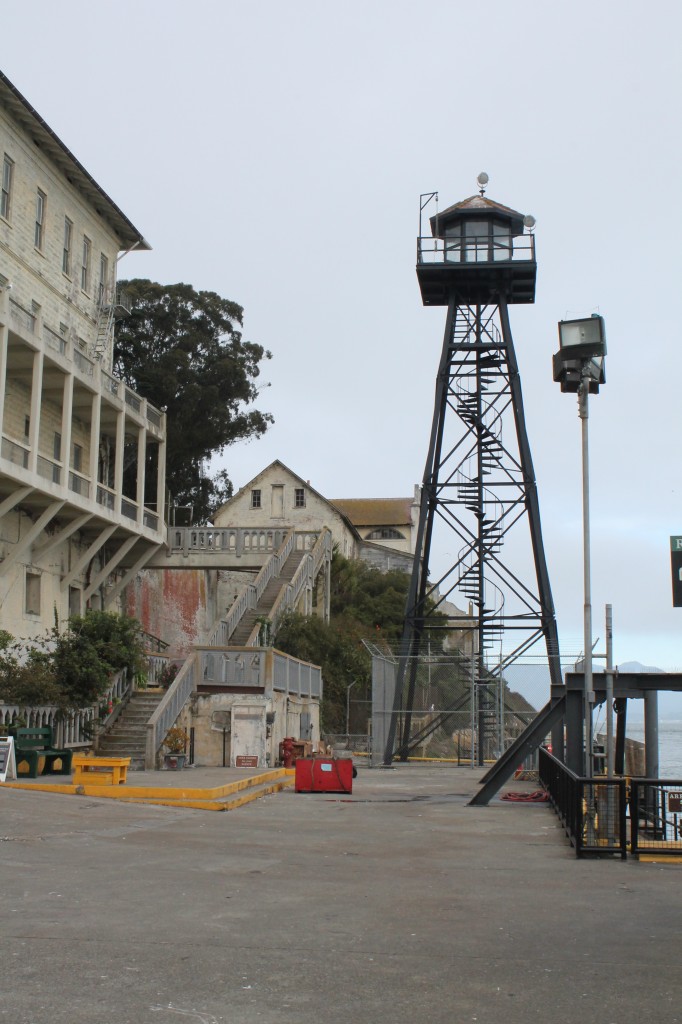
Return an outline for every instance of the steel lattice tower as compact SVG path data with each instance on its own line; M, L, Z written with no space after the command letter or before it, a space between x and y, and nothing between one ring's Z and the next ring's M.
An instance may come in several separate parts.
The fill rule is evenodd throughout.
M424 305L447 305L446 325L436 384L434 413L422 485L415 560L408 597L392 724L383 761L389 765L394 756L407 757L410 745L417 653L434 629L456 629L461 620L447 618L436 625L426 617L433 602L439 612L455 595L469 603L475 641L471 644L481 730L491 689L489 681L501 678L504 668L544 638L552 685L562 685L556 622L542 539L537 489L525 423L520 380L508 315L509 304L534 302L536 273L534 220L487 198L482 186L479 193L430 218L431 237L422 237L422 211L437 194L421 196L417 272ZM435 527L449 529L456 552L451 566L436 578L429 578L429 563ZM530 551L523 573L504 557L504 540L524 527L529 531ZM493 648L499 647L504 636L506 653L488 665ZM398 714L402 711L402 733L398 741Z

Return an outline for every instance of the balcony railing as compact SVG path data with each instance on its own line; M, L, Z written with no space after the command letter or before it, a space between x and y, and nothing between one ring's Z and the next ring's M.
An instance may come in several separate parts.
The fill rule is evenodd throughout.
M0 450L2 458L14 464L28 469L29 456L30 450L27 446L22 445L15 441L3 436Z
M9 302L10 310L10 316L22 329L31 334L35 333L36 318L34 314L24 308L15 300L10 298Z
M62 356L66 354L68 345L67 339L63 335L58 334L46 325L43 325L43 337L46 347L58 353Z
M94 374L94 369L95 363L77 349L74 348L73 354L74 364L86 375L92 377Z
M39 476L54 483L59 484L61 479L61 465L43 456L38 455L37 462L37 471Z
M86 478L73 471L69 471L69 489L80 496L89 497L90 493L90 481Z
M121 513L125 516L135 521L137 520L138 508L137 504L125 498L121 498Z
M506 235L494 236L491 243L489 236L457 237L443 239L425 236L418 239L417 264L467 264L523 262L535 262L535 236L530 234L516 236Z
M141 412L142 401L136 393L127 387L125 389L125 403L138 414Z
M115 493L113 490L102 485L97 485L97 503L111 510L115 509Z

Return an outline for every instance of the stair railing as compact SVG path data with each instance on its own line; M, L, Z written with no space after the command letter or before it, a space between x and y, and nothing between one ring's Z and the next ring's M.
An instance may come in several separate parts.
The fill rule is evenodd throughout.
M255 578L254 583L256 601L252 607L256 607L267 585L273 577L278 577L284 564L294 549L295 539L295 532L292 528L287 535L284 541L277 552L265 563Z
M173 726L192 693L197 687L200 675L200 656L195 652L187 658L147 723L147 730L145 760L145 769L149 770L155 767L156 756L163 743L169 729Z
M331 559L332 547L331 532L325 528L318 536L310 551L301 560L291 581L283 584L272 606L267 615L270 625L271 634L275 633L282 618L288 611L294 610L303 591L307 588L311 589L323 563ZM247 646L257 646L260 638L260 624L256 623L247 641Z

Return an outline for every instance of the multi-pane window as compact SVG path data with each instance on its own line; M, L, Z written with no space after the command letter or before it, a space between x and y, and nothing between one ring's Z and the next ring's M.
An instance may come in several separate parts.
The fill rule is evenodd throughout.
M64 274L70 276L71 272L72 233L73 225L67 216L64 223L64 235L63 254L62 269Z
M13 162L5 153L3 162L2 181L2 185L0 195L0 216L8 220L10 216L11 196L13 172Z
M251 508L261 508L261 489L256 489L251 491Z
M91 246L90 240L84 235L83 242L81 269L81 289L85 292L89 292L90 278Z
M107 291L109 271L109 262L107 257L103 254L100 255L100 275L98 301L101 306L107 302Z
M83 449L81 445L74 442L72 446L72 467L74 471L79 473L82 471L83 455Z
M297 508L301 508L305 507L305 488L295 488L294 493L294 506Z
M46 194L38 188L36 196L36 206L35 221L34 242L35 248L42 252L44 240L44 231L46 207Z

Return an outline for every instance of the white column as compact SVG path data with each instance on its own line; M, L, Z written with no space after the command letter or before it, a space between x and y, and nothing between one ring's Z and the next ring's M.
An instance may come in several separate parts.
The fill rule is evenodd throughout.
M61 451L62 471L61 485L69 489L69 478L71 450L73 394L74 379L73 374L69 373L64 378L62 402L62 418L61 427L62 447Z
M90 435L90 455L89 464L90 486L90 496L93 501L97 501L98 470L100 435L101 409L101 394L95 393L92 399L91 424Z
M115 511L119 516L121 513L121 505L123 477L125 432L125 412L120 410L117 414L116 427L116 442L114 483L115 497Z
M33 364L30 412L29 441L30 450L29 457L29 468L31 472L37 473L37 466L40 429L40 415L42 395L43 355L42 349L34 352Z
M2 431L4 423L4 407L6 384L7 362L7 356L9 329L4 325L0 325L0 443L1 441Z
M157 492L157 512L159 520L158 527L160 532L163 530L163 526L166 516L165 504L166 488L166 416L164 413L162 421L163 441L159 442L158 451Z
M146 427L142 426L138 432L137 461L137 476L136 491L138 508L137 513L137 520L138 526L142 526L144 519L144 506L145 484L146 462L147 432Z

